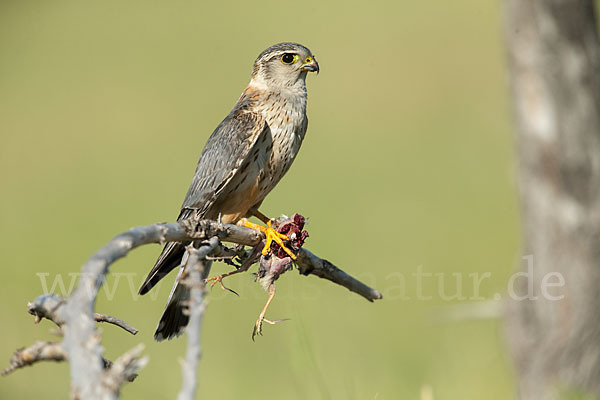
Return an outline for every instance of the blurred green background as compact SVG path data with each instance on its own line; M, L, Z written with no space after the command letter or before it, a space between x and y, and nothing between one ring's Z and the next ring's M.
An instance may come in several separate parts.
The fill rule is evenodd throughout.
M252 326L267 296L248 273L227 282L241 297L213 289L203 328L199 398L234 399L425 399L430 392L435 399L513 398L514 382L499 318L445 318L483 301L475 298L469 273L490 273L481 285L480 296L488 304L506 291L506 281L518 262L518 231L512 143L502 42L500 4L475 0L411 2L248 1L240 3L179 1L0 1L0 236L3 276L0 282L1 341L0 365L6 365L13 350L41 339L54 339L49 321L35 326L25 304L43 292L42 276L50 283L59 276L67 287L88 256L118 233L132 226L175 220L205 140L230 109L249 80L253 59L266 47L280 41L301 41L317 55L322 73L308 78L310 126L303 147L291 171L264 203L262 211L270 215L298 212L310 217L308 248L382 291L385 299L372 304L326 281L289 272L278 281L278 295L267 316L292 320L264 330L264 337L251 341ZM146 297L134 295L160 250L158 245L142 248L115 264L96 310L123 318L142 331L134 337L112 326L101 325L107 358L112 359L142 341L151 360L136 381L123 389L124 399L173 399L181 386L180 365L186 338L158 344L151 337L171 287L172 276ZM44 363L0 379L0 399L65 398L69 392L68 364ZM460 290L466 299L445 300L435 277L424 279L420 294L414 274L418 272L443 274L446 295ZM218 263L213 272L229 269Z

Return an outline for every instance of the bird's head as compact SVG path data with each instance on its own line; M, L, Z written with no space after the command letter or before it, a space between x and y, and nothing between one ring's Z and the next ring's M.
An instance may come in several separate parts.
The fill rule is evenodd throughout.
M271 89L290 87L294 87L298 85L304 86L305 79L308 72L319 72L319 66L314 56L310 50L301 44L285 42L273 45L262 52L255 61L252 74L252 78L255 82L259 82Z

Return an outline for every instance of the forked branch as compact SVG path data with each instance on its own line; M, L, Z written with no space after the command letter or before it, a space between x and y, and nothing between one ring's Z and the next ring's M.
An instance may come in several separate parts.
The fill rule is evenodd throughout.
M184 373L184 386L179 398L192 398L195 391L195 380L191 380L194 375L200 351L199 334L203 310L202 287L197 284L199 274L202 270L202 263L209 259L223 255L221 242L230 242L254 247L263 241L262 234L252 229L233 225L226 225L210 220L189 219L174 223L164 223L135 227L115 237L92 256L84 265L79 283L72 295L67 299L51 294L41 296L28 306L29 312L36 316L37 322L42 318L52 319L64 332L63 343L36 343L30 351L34 356L28 359L69 360L73 394L73 398L98 399L114 399L118 397L121 385L145 364L146 360L138 358L142 348L136 348L122 356L107 370L106 360L102 356L103 351L96 328L96 322L110 322L134 334L138 331L117 318L95 313L94 306L98 292L102 285L112 263L125 256L134 248L151 243L205 241L209 244L189 252L194 265L191 287L192 299L190 306L191 320L188 329L188 354L186 358L187 367ZM300 273L304 275L313 275L329 280L358 294L370 301L383 298L381 293L350 276L326 260L320 258L305 249L301 249L296 262ZM20 366L11 363L11 371Z

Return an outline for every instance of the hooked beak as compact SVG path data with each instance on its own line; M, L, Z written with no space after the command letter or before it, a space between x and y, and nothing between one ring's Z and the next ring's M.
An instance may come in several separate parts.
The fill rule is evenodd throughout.
M318 64L315 58L313 57L308 57L305 61L305 62L302 66L301 70L304 71L315 72L319 73L320 69Z

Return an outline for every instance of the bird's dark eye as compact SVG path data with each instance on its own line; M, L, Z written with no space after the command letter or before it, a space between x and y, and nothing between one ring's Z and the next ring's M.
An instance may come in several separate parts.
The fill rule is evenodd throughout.
M284 64L292 64L296 62L299 58L298 55L291 53L286 53L282 55L281 60Z

